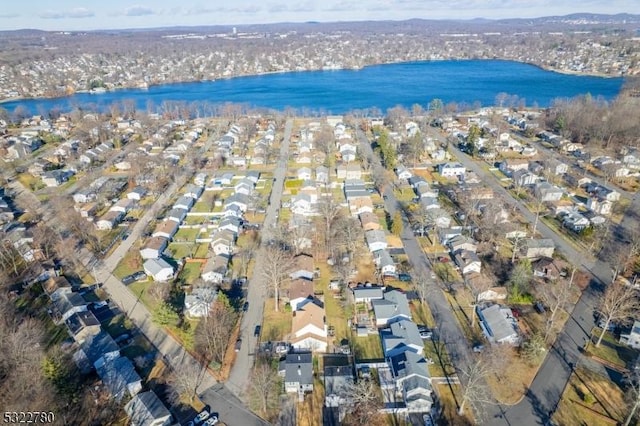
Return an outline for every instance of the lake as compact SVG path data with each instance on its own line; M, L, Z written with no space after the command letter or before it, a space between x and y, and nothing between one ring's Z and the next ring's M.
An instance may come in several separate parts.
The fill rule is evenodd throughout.
M607 99L615 99L625 79L562 74L544 70L538 67L517 62L497 60L476 60L454 61L447 60L376 65L357 70L291 72L234 78L222 80L160 85L144 89L125 89L98 94L78 93L71 96L51 99L34 99L7 102L0 105L10 111L23 104L32 114L41 114L54 108L67 112L80 106L84 109L105 111L114 103L135 102L137 109L158 111L164 102L219 105L227 103L244 104L250 108L282 110L292 108L301 113L341 114L353 110L369 110L376 108L383 112L397 104L409 108L416 103L426 107L433 98L441 99L445 104L452 102L487 106L496 104L496 95L500 93L515 95L529 106L536 104L541 107L549 106L555 98L568 98L587 93Z

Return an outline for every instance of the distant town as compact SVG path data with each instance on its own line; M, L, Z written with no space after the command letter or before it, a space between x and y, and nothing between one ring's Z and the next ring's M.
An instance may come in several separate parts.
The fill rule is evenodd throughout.
M182 82L208 80L269 73L316 70L356 69L371 65L396 62L471 59L503 59L528 63L559 72L607 76L633 76L639 72L639 39L636 30L639 19L635 16L578 15L558 18L540 18L532 20L466 21L438 21L416 20L397 22L312 24L279 24L256 26L197 28L185 30L162 29L143 31L48 32L36 31L5 32L0 50L0 99L65 96L79 91L99 91Z

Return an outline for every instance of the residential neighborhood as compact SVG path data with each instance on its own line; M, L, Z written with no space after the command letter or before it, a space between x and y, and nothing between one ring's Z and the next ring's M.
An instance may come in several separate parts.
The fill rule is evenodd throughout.
M598 365L624 373L638 357L638 316L608 314L605 308L578 308L593 276L586 265L628 234L615 231L633 202L637 176L632 170L612 174L606 165L635 165L633 149L610 159L594 154L578 175L566 144L548 130L524 135L518 130L532 121L534 113L500 108L444 117L435 125L415 116L397 121L331 115L316 118L248 117L181 120L150 116L146 122L115 116L109 124L109 141L73 140L73 125L64 115L53 121L36 115L7 130L13 136L39 138L30 155L4 157L13 174L5 176L0 207L3 241L2 264L19 271L20 283L12 295L25 304L42 304L44 320L61 331L55 341L100 400L112 401L133 424L186 424L211 420L209 424L264 424L281 422L281 407L292 407L296 419L314 419L308 424L350 424L367 417L374 424L454 424L464 417L467 425L478 422L481 401L473 392L485 392L496 405L516 404L543 371L546 354L571 325L574 309L584 309L577 317L600 315L600 321L580 343L580 353ZM637 250L613 265L613 283L635 298ZM202 381L185 388L177 378L191 375ZM405 154L415 135L421 137L416 153ZM614 360L600 345L621 347ZM468 138L480 129L484 132L476 141Z

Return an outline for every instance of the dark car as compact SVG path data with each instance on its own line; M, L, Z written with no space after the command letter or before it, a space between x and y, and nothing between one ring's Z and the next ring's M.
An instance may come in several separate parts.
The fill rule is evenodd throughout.
M235 347L235 352L239 352L241 347L242 341L241 337L236 340Z
M261 329L261 325L256 325L254 331L254 335L255 337L259 337L260 335Z
M543 303L539 301L538 301L534 303L534 308L538 313L543 314L546 310L546 309Z
M244 303L242 308L243 312L247 312L249 307L249 302L246 302Z
M401 273L398 275L398 279L403 282L408 282L412 279L410 275L406 273Z
M138 271L131 275L133 276L134 280L139 281L147 278L147 274L143 271Z
M126 285L130 284L136 281L136 279L132 276L134 275L127 275L121 279L122 283Z

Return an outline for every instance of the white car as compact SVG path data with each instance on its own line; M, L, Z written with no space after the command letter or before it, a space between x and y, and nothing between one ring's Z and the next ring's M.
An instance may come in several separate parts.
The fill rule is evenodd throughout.
M211 426L216 425L219 421L217 415L213 414L203 423L203 426Z

